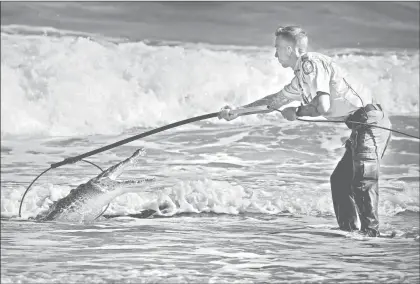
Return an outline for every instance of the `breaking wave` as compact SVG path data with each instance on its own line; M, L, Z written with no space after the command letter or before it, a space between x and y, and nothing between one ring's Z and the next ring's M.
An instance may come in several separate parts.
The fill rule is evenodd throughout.
M50 28L31 28L23 26L1 26L1 137L11 135L75 135L120 133L134 127L155 127L194 116L217 111L226 104L242 105L276 91L289 82L293 75L291 70L281 68L274 58L272 48L245 47L163 42L130 42L125 39L108 38ZM419 99L419 51L385 51L331 50L327 52L375 92L388 110L393 114L406 115L418 115ZM245 118L247 123L259 122L260 118L254 116ZM213 123L223 123L214 119Z

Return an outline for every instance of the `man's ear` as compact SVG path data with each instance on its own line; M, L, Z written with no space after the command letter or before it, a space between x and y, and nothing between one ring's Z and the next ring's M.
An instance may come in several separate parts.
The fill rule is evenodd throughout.
M287 49L287 54L290 56L293 52L293 48L290 46L288 46Z

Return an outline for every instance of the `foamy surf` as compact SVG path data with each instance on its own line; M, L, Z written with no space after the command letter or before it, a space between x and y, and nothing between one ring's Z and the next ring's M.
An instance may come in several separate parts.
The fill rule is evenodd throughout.
M227 47L223 50L197 44L181 44L174 46L169 44L149 45L143 42L128 42L104 44L92 39L92 35L75 35L68 31L48 30L51 34L38 35L35 30L43 31L45 28L30 28L31 35L21 27L2 26L1 84L2 116L1 129L2 137L10 135L58 135L117 134L134 127L156 127L183 119L216 111L226 104L238 106L277 91L290 81L293 75L290 70L282 69L276 61L271 48L254 49ZM331 55L342 65L355 75L378 95L381 102L391 114L418 114L419 62L419 52L378 52L372 55L334 51ZM231 123L261 124L266 117L252 116ZM113 43L113 39L101 38L101 42ZM211 123L222 124L226 122L211 119Z
M110 205L105 214L110 216L137 214L147 210L155 210L157 216L173 216L185 213L191 213L195 214L208 213L236 215L243 214L267 214L272 215L288 213L296 215L309 216L334 216L328 183L310 190L303 185L279 185L274 191L261 185L250 187L236 183L208 179L194 180L172 180L172 186L155 186L132 188L129 193L122 191L109 199ZM41 184L34 187L26 196L22 208L22 219L34 218L42 212L46 211L52 203L59 200L67 195L73 187L66 185ZM386 190L382 191L379 207L379 213L383 216L394 216L404 211L419 212L418 195L418 185L413 185L400 192ZM21 186L7 188L2 188L1 213L1 218L14 218L18 216L20 201L25 188Z

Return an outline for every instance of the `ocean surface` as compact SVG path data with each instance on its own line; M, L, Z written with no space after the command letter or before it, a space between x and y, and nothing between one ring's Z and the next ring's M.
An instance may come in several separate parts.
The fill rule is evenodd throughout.
M67 195L71 189L97 175L100 170L87 163L80 162L49 171L34 184L22 203L22 217L18 214L22 195L31 181L51 164L173 122L217 111L226 104L240 106L279 90L292 79L293 72L280 66L274 57L273 32L278 25L301 24L311 36L311 48L328 54L372 89L390 115L394 129L419 136L419 2L414 2L160 2L15 2L1 2L1 283L272 283L415 283L419 283L419 140L394 133L381 167L379 212L382 234L396 233L395 238L370 238L337 230L328 179L344 152L343 143L350 132L343 124L288 122L277 113L241 117L231 122L209 119L162 132L87 158L91 162L105 169L132 155L136 149L143 147L148 151L143 162L122 174L122 179L156 176L154 185L131 188L133 192L123 193L112 201L105 214L116 218L101 217L93 222L36 222L31 219L48 208L49 204ZM157 214L147 219L129 217L149 209L158 210ZM168 210L158 211L165 204Z

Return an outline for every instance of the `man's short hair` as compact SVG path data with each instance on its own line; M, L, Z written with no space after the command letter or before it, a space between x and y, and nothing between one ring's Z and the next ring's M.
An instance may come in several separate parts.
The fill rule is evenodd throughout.
M281 27L278 27L275 33L276 38L277 37L281 37L293 43L303 52L305 52L307 48L308 44L308 38L306 32L301 28L297 26L288 26L284 27L280 26Z

